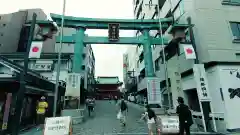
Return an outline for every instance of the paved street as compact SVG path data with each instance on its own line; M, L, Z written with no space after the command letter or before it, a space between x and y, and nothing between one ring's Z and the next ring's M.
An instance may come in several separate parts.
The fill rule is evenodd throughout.
M129 105L129 111L127 119L127 123L126 127L121 127L119 122L116 117L116 112L117 114L116 107L114 101L108 102L110 101L97 101L96 104L95 112L96 112L95 116L91 118L87 118L85 122L81 124L73 126L73 131L74 135L101 135L121 133L142 134L146 134L147 132L147 127L145 123L143 122L139 122L140 116L141 116L141 112L138 108L131 105ZM27 133L22 134L24 135L39 135L42 133L34 129Z
M142 122L138 122L139 119L141 115L141 112L135 108L130 106L128 115L127 120L127 125L125 128L121 128L120 124L116 117L116 112L117 114L116 107L114 101L108 102L110 101L98 101L96 105L96 113L95 117L91 118L88 118L84 124L74 126L73 132L82 134L87 135L107 134L110 133L110 134L115 133L147 133L147 129L146 125Z

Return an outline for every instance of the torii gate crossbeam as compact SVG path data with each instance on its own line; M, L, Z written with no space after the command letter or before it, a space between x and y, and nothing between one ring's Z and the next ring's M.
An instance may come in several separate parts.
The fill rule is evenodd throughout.
M145 76L148 77L155 77L152 58L151 44L161 44L161 38L154 38L150 36L149 31L152 30L159 30L159 20L149 20L127 19L111 19L89 18L85 18L68 16L64 16L64 27L76 28L77 31L75 35L69 37L65 36L63 38L63 42L74 43L74 49L73 68L73 72L78 73L82 72L81 71L82 62L83 60L82 55L84 47L87 44L142 44L143 46L144 51L144 55L145 71L146 69ZM142 32L142 36L138 37L120 37L120 38L117 42L109 41L107 37L88 37L85 33L86 29L108 29L110 23L116 23L120 24L120 30L139 30ZM51 13L51 17L56 24L59 25L61 24L62 15L52 14ZM172 22L173 18L163 18L162 20L161 18L162 27L164 28L168 27L171 22ZM57 42L59 42L59 38L57 38Z
M118 41L113 42L109 42L108 38L106 37L91 36L87 36L85 35L83 42L86 44L117 44L130 45L143 44L144 42L144 38L143 36L135 37L120 37ZM75 42L75 35L71 36L64 36L62 40L63 43L67 43L74 44ZM150 37L150 40L151 44L158 45L162 45L161 38L156 38ZM60 36L56 37L56 43L60 43ZM164 44L168 44L168 40L164 38Z
M87 29L108 29L108 24L113 23L119 23L120 25L120 29L123 30L141 30L144 28L146 28L150 30L159 30L159 20L154 20L150 19L148 20L130 19L109 19L91 18L85 18L79 17L65 16L64 18L65 24L64 22L64 27L66 27L75 28L79 26L83 26ZM170 24L173 20L173 18L171 17L169 18L162 18L161 20L162 24L162 28L166 28L169 27L169 22ZM51 18L60 26L61 23L62 15L55 14L51 14Z

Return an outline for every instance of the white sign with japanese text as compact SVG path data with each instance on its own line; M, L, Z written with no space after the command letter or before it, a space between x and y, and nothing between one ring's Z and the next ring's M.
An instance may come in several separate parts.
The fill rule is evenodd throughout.
M162 133L166 133L164 134L168 133L170 134L175 133L179 133L179 123L178 116L162 116L160 117L162 124Z
M39 71L51 71L52 69L52 65L54 64L48 63L37 63L32 66L32 70Z
M67 117L56 117L46 118L45 122L44 135L68 135L70 134L71 124L71 117L69 116L65 116Z
M161 98L162 100L161 96L162 97L160 89L160 79L156 77L147 77L147 90L148 100L148 104L157 104L162 105L162 101Z
M194 64L193 68L195 81L196 81L198 96L199 100L202 101L211 101L210 95L209 94L208 81L206 75L205 69L203 64Z
M65 96L79 97L80 95L80 91L81 79L81 75L78 73L69 73L68 76L67 80L66 89Z
M177 67L172 67L167 70L171 71L169 72L169 76L171 83L171 88L173 103L174 108L176 108L178 104L177 102L177 98L180 96L183 97L182 83L181 76L180 71L179 73L179 68Z

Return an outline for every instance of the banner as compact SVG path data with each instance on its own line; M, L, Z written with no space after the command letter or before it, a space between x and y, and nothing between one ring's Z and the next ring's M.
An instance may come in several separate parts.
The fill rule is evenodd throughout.
M40 58L42 50L43 44L43 42L41 41L33 41L30 48L29 54L29 58Z
M190 59L196 59L196 56L193 46L188 44L183 44L183 46L185 57L187 60Z
M209 94L208 81L206 76L205 67L204 69L204 64L194 64L193 68L194 76L196 82L197 88L198 97L200 101L211 101L210 95Z
M162 97L160 89L160 79L156 77L148 77L146 78L147 82L147 90L148 100L148 104L157 104L162 105L162 100L161 102Z
M226 128L231 130L240 128L240 123L239 125L240 119L239 115L240 113L239 105L240 101L240 67L238 66L224 66L219 68L220 80L220 90L222 101L219 102L219 105L224 105L224 111L225 109L224 116L224 120L226 123Z

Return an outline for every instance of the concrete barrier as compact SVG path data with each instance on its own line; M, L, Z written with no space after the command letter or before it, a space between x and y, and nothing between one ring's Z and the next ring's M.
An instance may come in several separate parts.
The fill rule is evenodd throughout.
M82 123L85 119L84 119L86 115L85 108L81 108L83 109L66 109L62 110L62 116L71 116L73 121L73 125Z

